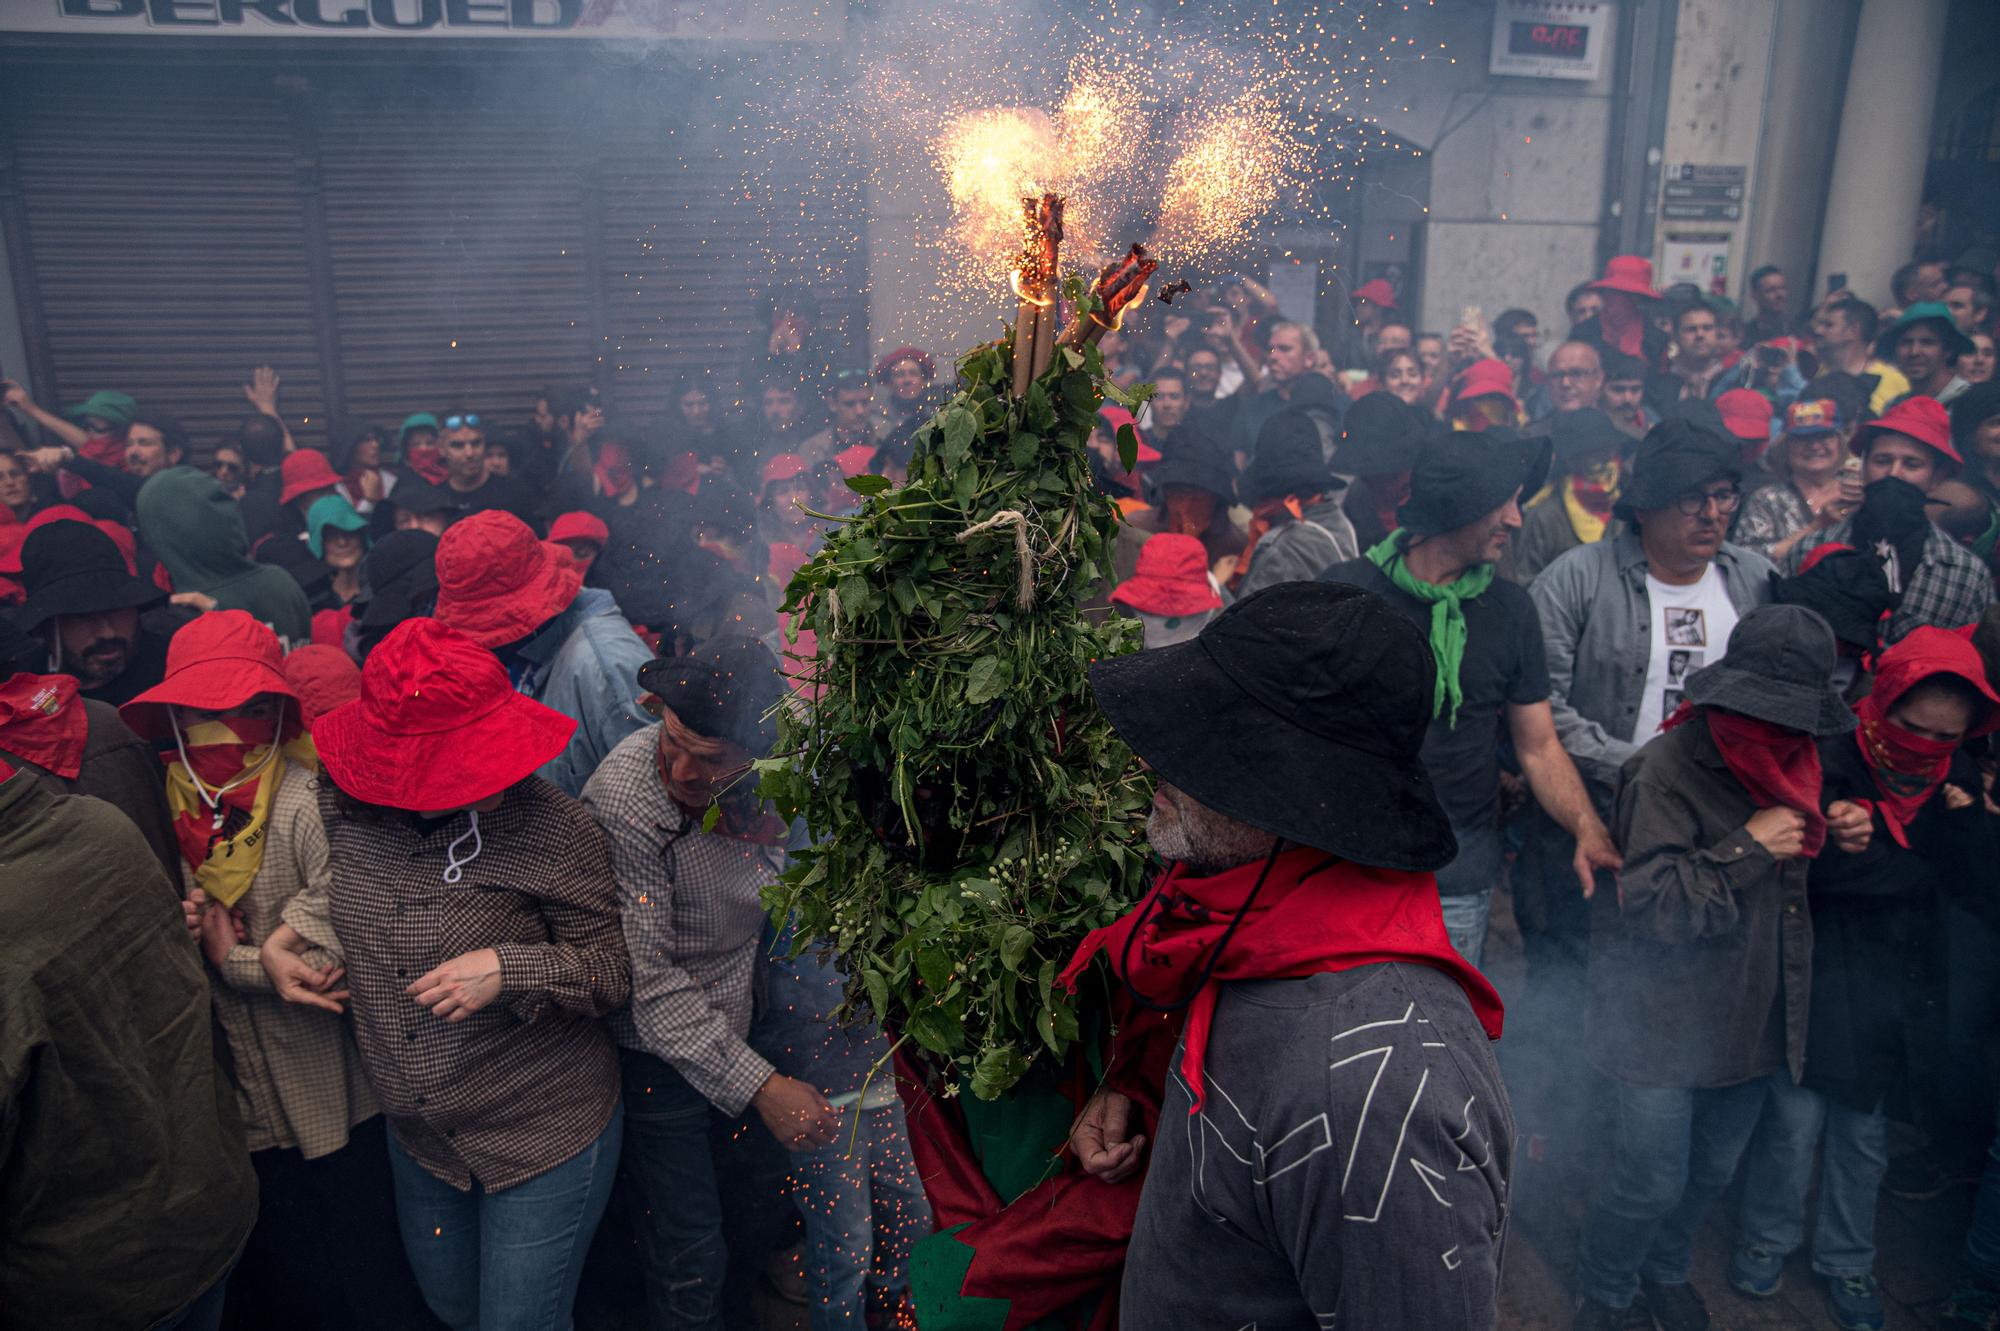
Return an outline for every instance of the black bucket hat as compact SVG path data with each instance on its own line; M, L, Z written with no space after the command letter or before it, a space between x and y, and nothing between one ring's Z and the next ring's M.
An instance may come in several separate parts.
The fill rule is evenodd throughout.
M1620 452L1631 444L1630 436L1618 428L1607 414L1596 408L1583 408L1556 413L1549 422L1549 436L1555 460L1566 463L1589 455Z
M1494 426L1481 433L1453 432L1436 436L1419 454L1412 469L1409 499L1398 508L1398 521L1405 530L1431 535L1454 531L1496 510L1518 492L1523 501L1541 488L1549 469L1552 448L1547 438L1524 439L1511 428Z
M357 619L361 628L387 630L404 620L428 613L434 604L438 589L435 559L438 537L415 527L392 532L371 547L364 558L363 573L367 597L357 608Z
M1891 590L1879 564L1872 558L1854 551L1835 548L1793 576L1769 575L1774 603L1802 606L1818 613L1828 622L1838 640L1868 652L1878 651L1881 616L1895 608L1902 599Z
M71 519L48 523L29 534L21 548L22 582L28 593L25 601L13 616L17 626L30 632L52 618L102 613L120 609L149 607L166 599L167 593L152 582L130 573L115 542L96 526Z
M1638 445L1630 475L1613 515L1627 521L1636 513L1664 508L1680 495L1723 476L1740 480L1743 470L1740 445L1713 429L1681 419L1668 419L1651 429Z
M1247 502L1289 495L1325 494L1345 489L1347 482L1333 474L1327 464L1319 427L1307 411L1295 408L1281 412L1263 424L1256 439L1256 453L1238 485L1238 494Z
M2000 415L2000 381L1990 381L1974 385L1950 404L1949 414L1953 444L1962 456L1970 458L1979 428L1986 421Z
M1348 584L1292 581L1261 590L1227 608L1192 641L1097 662L1090 670L1095 700L1119 734L1160 777L1208 807L1286 839L1366 865L1405 871L1434 871L1455 859L1458 846L1420 757L1433 709L1435 665L1423 633L1382 599Z
M1808 735L1829 736L1852 732L1858 721L1830 680L1836 661L1835 633L1819 613L1796 604L1771 604L1753 609L1732 629L1724 658L1687 676L1686 699L1697 707L1715 707Z
M777 658L761 640L741 631L717 635L686 655L656 658L638 671L641 686L661 700L689 730L706 737L734 741L758 757L767 756L778 741L774 708L787 691Z
M1332 463L1348 475L1376 475L1409 471L1418 452L1433 433L1432 422L1420 411L1384 389L1360 397L1349 409Z
M1167 486L1182 486L1198 489L1220 497L1226 503L1234 500L1234 469L1224 460L1219 447L1202 438L1178 440L1173 449L1161 461L1147 466L1144 470L1142 479L1149 492L1159 496Z

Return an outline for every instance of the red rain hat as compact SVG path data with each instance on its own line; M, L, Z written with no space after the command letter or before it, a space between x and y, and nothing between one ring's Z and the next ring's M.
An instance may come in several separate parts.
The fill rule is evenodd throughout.
M554 547L543 544L520 518L499 508L476 513L451 526L440 539L434 556L439 587L434 616L483 647L495 647L521 640L564 611L576 597L582 578L573 566L564 566Z
M834 458L844 477L851 477L866 473L878 450L877 446L869 444L857 444L840 451Z
M1126 425L1133 425L1137 446L1134 466L1161 461L1163 455L1159 450L1147 444L1143 432L1139 429L1131 412L1125 408L1116 406L1103 406L1097 415L1108 427L1115 437L1117 430Z
M1850 450L1856 454L1865 456L1870 439L1878 433L1896 433L1913 439L1961 466L1964 460L1952 441L1949 416L1946 408L1929 396L1910 396L1893 406L1879 418L1860 427L1850 441Z
M362 685L360 668L346 652L336 647L313 644L297 648L284 658L283 671L301 705L301 720L309 732L318 717L359 697Z
M1472 362L1452 381L1450 388L1452 406L1481 397L1494 395L1503 396L1519 410L1519 404L1514 393L1514 377L1512 369L1504 362L1496 358L1488 358Z
M1589 289L1616 291L1652 299L1660 298L1653 285L1653 266L1649 258L1633 255L1619 255L1607 261L1603 276L1589 284Z
M794 453L779 453L767 460L762 469L761 486L767 488L773 484L793 480L809 471L809 465L803 457Z
M281 465L282 490L280 497L281 504L290 503L307 492L338 486L343 478L334 471L324 454L312 448L300 448L285 457Z
M168 643L165 677L162 682L120 706L120 716L140 737L157 741L173 734L165 707L174 704L215 711L236 707L263 693L277 694L293 701L287 719L287 734L298 721L298 696L286 675L282 647L275 633L244 610L232 609L204 613L180 628Z
M1771 404L1762 394L1750 389L1734 389L1723 393L1715 399L1715 406L1725 426L1733 436L1746 443L1769 443L1772 414Z
M500 662L487 649L436 619L415 618L398 625L368 654L359 698L317 717L313 736L324 768L341 791L358 800L419 813L455 809L482 801L520 782L565 751L577 722L514 691Z
M1148 538L1140 548L1135 574L1112 591L1110 600L1143 613L1172 617L1185 617L1221 608L1222 602L1210 583L1207 551L1198 538L1176 533L1160 533Z
M561 514L554 519L546 539L554 544L572 540L584 540L594 542L602 547L609 543L610 533L606 523L589 512L575 511Z
M1393 289L1386 280L1378 278L1368 281L1352 292L1351 301L1364 301L1386 309L1398 309L1398 303Z
M935 361L929 353L913 346L906 346L896 348L881 358L874 368L873 375L879 381L886 384L893 367L901 361L908 360L915 362L922 372L927 383L935 378Z

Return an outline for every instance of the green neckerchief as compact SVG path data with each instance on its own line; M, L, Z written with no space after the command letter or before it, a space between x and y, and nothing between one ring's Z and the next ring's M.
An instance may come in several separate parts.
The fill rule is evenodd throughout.
M1433 715L1444 715L1449 703L1449 723L1455 728L1462 695L1460 672L1468 636L1462 602L1482 595L1493 582L1494 566L1489 563L1473 565L1451 583L1439 585L1421 581L1407 570L1402 548L1403 530L1398 528L1364 554L1401 591L1432 606L1429 640L1438 667Z

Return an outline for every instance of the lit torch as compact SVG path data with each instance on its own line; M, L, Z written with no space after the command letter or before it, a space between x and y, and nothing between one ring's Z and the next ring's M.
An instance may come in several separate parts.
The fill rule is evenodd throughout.
M1143 300L1148 285L1158 266L1158 262L1148 256L1143 246L1135 243L1125 255L1105 267L1090 290L1102 303L1102 309L1077 317L1064 332L1061 340L1064 346L1077 347L1096 344L1106 332L1120 328L1126 312Z
M1029 385L1047 369L1054 356L1060 285L1058 255L1063 233L1063 199L1052 192L1022 199L1023 243L1020 259L1012 278L1019 301L1015 330L1012 388L1016 397L1025 395Z

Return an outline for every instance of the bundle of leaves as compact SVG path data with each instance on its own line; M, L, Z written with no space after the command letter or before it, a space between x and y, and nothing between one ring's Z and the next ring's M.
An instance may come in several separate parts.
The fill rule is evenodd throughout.
M1109 923L1133 903L1143 874L1150 784L1094 703L1086 674L1093 660L1138 649L1138 625L1111 615L1094 622L1078 608L1109 569L1118 514L1092 480L1087 443L1103 399L1138 404L1107 381L1096 348L1058 349L1053 366L1019 399L1008 393L1008 339L963 358L958 393L917 433L905 485L866 475L848 481L867 500L790 583L786 608L817 636L817 654L792 660L810 679L810 702L780 715L777 755L760 763L762 790L788 816L804 813L813 843L766 896L775 918L796 923L794 947L830 951L847 977L845 1019L864 1006L892 1032L926 1049L942 1083L991 1100L1016 1083L1039 1057L1061 1060L1080 1035L1076 1002L1054 980L1086 932ZM1118 440L1128 466L1136 442L1126 426Z

